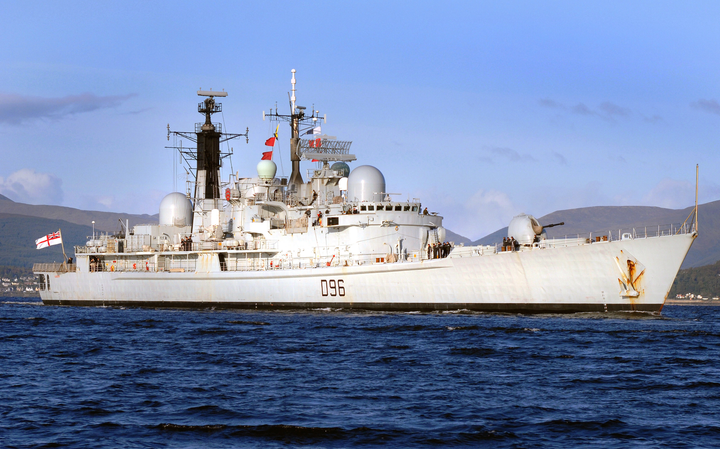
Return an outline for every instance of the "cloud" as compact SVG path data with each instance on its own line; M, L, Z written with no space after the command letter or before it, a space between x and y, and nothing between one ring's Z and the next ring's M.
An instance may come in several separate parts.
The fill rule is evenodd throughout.
M89 112L100 109L117 107L128 99L134 96L134 94L119 96L98 96L90 93L54 98L18 95L19 94L0 93L0 122L15 125L28 121L39 119L52 119L57 120L69 115Z
M701 99L696 102L692 103L691 102L691 106L702 111L714 114L720 115L720 104L715 100L707 100Z
M521 212L506 193L502 191L481 189L474 192L467 192L471 196L459 195L455 192L450 194L431 189L431 190L416 192L419 197L423 198L423 208L426 204L429 211L437 211L444 217L443 226L474 241L508 225L512 217Z
M664 178L649 192L643 197L643 202L648 205L674 209L684 208L690 205L694 202L695 194L695 186L691 182L674 180L669 178Z
M73 196L74 200L72 207L76 207L85 210L93 210L123 213L144 214L152 215L158 213L160 202L168 192L152 189L144 192L131 191L120 194L103 194L81 193Z
M574 114L600 118L609 121L613 122L618 118L625 118L633 115L632 110L608 101L603 102L596 108L592 108L581 102L570 108L560 103L548 98L538 100L541 106L553 109L565 110L569 110ZM658 116L654 116L652 120L663 119Z
M664 122L664 120L662 116L657 115L653 115L652 117L643 116L643 120L646 122L651 123L657 123Z
M474 240L489 234L508 225L513 216L519 213L518 207L514 204L506 193L500 191L480 189L469 198L458 208L457 215L462 217L461 223L455 223L450 227L453 231L466 236Z
M554 160L561 165L567 165L568 163L566 158L561 154L557 152L553 152L552 155L552 159Z
M517 151L507 147L485 147L485 150L488 154L488 156L479 158L484 161L494 163L497 158L504 159L513 162L536 162L536 159L530 155L517 152Z
M571 109L575 114L589 116L594 116L609 121L614 122L616 117L629 117L633 112L629 109L610 102L604 102L599 105L597 109L593 109L582 103L579 103Z
M584 104L580 103L578 104L572 108L572 110L575 114L586 115L594 115L595 113L588 107Z
M604 102L599 105L599 110L603 112L610 117L616 116L627 117L631 115L631 110L627 108L620 106L610 102Z
M547 98L539 100L539 104L544 107L556 109L565 109L567 108L563 105L551 99Z
M141 114L154 109L155 108L149 107L147 108L143 108L138 110L130 111L123 113L126 115L136 115Z
M14 201L33 204L50 204L59 205L63 202L62 180L50 173L38 173L31 169L21 169L11 174L6 178L0 177L0 193L8 197Z

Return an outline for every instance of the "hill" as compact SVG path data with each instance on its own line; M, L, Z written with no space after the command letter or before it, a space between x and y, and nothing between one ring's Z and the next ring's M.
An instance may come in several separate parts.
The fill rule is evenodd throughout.
M149 215L145 214L141 215L111 212L93 211L88 211L67 207L47 205L33 205L15 202L0 194L0 213L59 220L78 225L87 225L92 227L92 221L95 221L95 227L96 231L100 230L108 232L113 232L120 229L119 220L129 220L130 227L138 224L153 223L158 223L158 215Z
M720 261L710 265L682 270L678 274L667 298L674 298L677 293L681 294L692 293L697 295L701 295L706 298L720 296Z
M466 245L471 244L471 240L468 238L455 233L451 231L446 229L446 235L445 240L447 241L454 242L455 245L464 244Z
M128 220L131 227L137 224L158 222L158 215L141 215L95 211L86 211L69 207L42 205L32 205L15 202L0 194L0 265L20 267L32 267L33 262L61 262L63 258L60 245L38 251L35 246L35 240L61 228L67 256L73 257L75 245L84 245L93 232L92 221L95 221L95 234L103 232L116 232L120 230L120 220Z
M62 247L59 245L41 250L36 249L35 240L61 228L66 254L70 257L74 256L74 246L84 244L92 234L92 226L80 225L61 220L0 213L0 266L29 267L34 263L63 262Z
M595 235L607 234L609 230L616 234L619 229L627 230L635 228L638 233L642 233L646 226L650 229L671 224L681 225L692 211L692 207L677 210L656 207L634 206L601 206L557 211L539 218L538 221L542 224L565 222L564 226L553 227L547 230L549 237L556 237L586 235L591 232ZM714 263L720 259L720 200L700 205L698 211L699 235L690 250L681 268L696 267ZM473 244L493 244L502 242L502 238L507 236L507 226L472 243Z

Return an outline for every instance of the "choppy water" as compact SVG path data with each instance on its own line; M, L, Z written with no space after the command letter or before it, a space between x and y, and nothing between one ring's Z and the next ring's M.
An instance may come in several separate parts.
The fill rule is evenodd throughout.
M666 307L662 315L630 314L598 314L527 316L462 313L349 313L338 311L259 312L236 311L50 307L21 299L0 302L0 446L5 447L412 447L441 446L464 447L717 447L720 442L720 307Z

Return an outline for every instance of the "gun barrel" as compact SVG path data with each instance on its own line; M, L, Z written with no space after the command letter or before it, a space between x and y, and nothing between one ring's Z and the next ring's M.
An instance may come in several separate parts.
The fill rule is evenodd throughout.
M546 225L543 226L543 229L549 228L557 226L561 226L565 224L564 222L559 222L561 223L558 223Z

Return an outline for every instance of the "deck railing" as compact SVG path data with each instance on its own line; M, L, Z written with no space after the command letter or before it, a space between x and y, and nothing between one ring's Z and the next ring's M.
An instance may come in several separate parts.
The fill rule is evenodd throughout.
M76 271L76 264L56 263L35 263L33 266L33 272L72 272Z
M630 238L634 239L656 237L667 236L679 234L689 234L693 231L689 224L685 223L681 224L674 223L651 226L613 229L605 231L594 231L589 233L575 234L569 234L562 237L556 237L548 239L556 241L566 239L588 239L589 242L622 240Z

